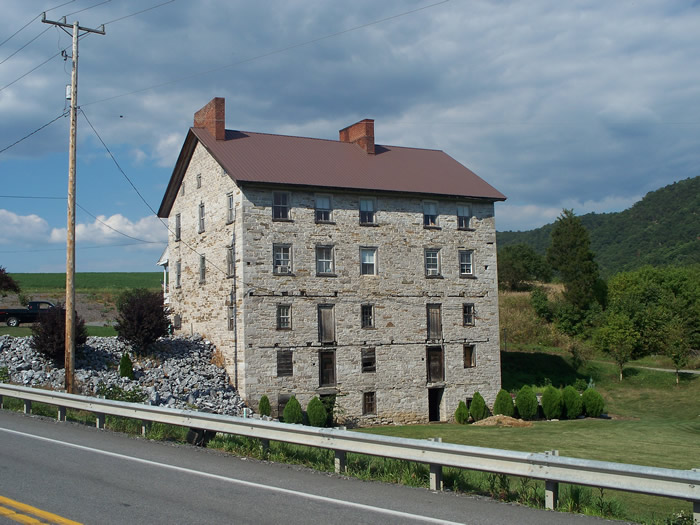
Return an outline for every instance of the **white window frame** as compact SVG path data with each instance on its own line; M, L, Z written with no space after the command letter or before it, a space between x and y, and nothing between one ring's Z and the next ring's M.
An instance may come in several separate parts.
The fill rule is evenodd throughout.
M227 278L232 278L234 275L234 246L228 246L227 249L226 261L227 265Z
M206 281L206 259L205 255L200 254L199 280L200 283L205 283Z
M360 197L358 206L359 212L359 221L361 225L373 225L377 224L377 211L376 198L372 197Z
M315 248L316 270L316 275L335 275L334 250L334 245L317 245Z
M196 175L196 188L198 189L202 187L202 177L201 173Z
M292 330L292 305L288 304L278 304L276 311L276 330Z
M463 326L474 326L475 324L476 313L475 312L475 305L472 303L463 303Z
M281 244L273 244L273 274L278 275L288 275L292 273L293 255L291 244ZM278 264L278 262L284 262L285 260L288 264Z
M233 223L235 219L234 196L232 192L227 194L227 224Z
M459 275L462 277L469 277L474 276L474 254L473 250L459 250ZM467 257L467 259L463 260L463 257Z
M283 221L287 221L291 220L291 193L282 191L272 191L272 216L273 220ZM284 196L285 204L276 204L277 197L281 197Z
M175 223L174 240L176 241L180 241L181 239L181 215L182 214L178 213L175 216Z
M361 304L361 328L366 329L370 329L375 328L375 309L373 304ZM366 311L369 311L369 316L365 315Z
M177 260L175 266L175 287L180 289L181 285L181 261Z
M378 249L375 247L360 247L360 275L378 275ZM365 254L371 254L372 262L365 262ZM365 271L370 269L372 271Z
M333 208L332 195L328 194L317 194L315 197L315 223L333 223ZM327 200L327 207L319 207L319 200Z
M205 204L201 201L199 205L198 220L199 228L198 232L202 234L205 230Z
M423 223L424 227L429 228L435 228L439 227L438 219L439 215L438 202L436 201L423 201Z
M425 273L426 277L437 277L441 276L441 271L440 256L441 248L425 248L424 252L425 268Z

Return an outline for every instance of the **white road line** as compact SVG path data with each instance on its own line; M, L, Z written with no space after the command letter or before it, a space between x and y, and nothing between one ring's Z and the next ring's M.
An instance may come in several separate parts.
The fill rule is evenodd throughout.
M0 431L85 451L134 462L190 474L253 488L277 492L303 498L384 514L396 517L423 521L429 523L435 523L451 525L464 525L460 522L455 522L378 507L321 496L309 493L265 485L190 469L102 450L53 439L8 429L0 428Z

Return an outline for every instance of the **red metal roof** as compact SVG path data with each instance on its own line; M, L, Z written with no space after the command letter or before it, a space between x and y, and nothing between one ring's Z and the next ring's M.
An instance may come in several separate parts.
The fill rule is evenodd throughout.
M192 132L222 165L229 175L236 181L315 186L464 196L500 200L506 197L443 151L401 147L375 145L375 155L368 154L357 145L338 141L227 130L225 140L217 141L204 128L191 128Z

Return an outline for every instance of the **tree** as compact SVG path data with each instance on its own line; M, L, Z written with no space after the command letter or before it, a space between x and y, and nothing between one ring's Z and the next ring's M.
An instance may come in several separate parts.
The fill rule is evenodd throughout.
M60 303L54 308L50 308L43 314L39 316L38 321L33 324L32 329L32 339L31 343L32 347L53 361L57 367L62 367L65 363L65 342L66 310ZM75 343L76 347L80 347L86 343L88 335L83 319L76 314L75 328L74 332L75 336Z
M4 298L8 292L15 293L20 293L21 290L19 284L9 275L4 267L0 266L0 292Z
M598 266L594 259L594 255L590 248L590 240L588 232L579 219L572 210L564 209L556 221L551 233L551 243L547 251L547 260L550 265L560 276L564 285L564 300L580 311L588 310L593 302L599 299L596 292L600 289Z
M119 298L117 302L118 317L115 326L119 338L131 344L135 352L142 354L155 341L168 333L169 321L163 303L162 293L158 291L151 291L143 289L126 290Z
M686 335L687 331L683 324L682 320L676 317L668 324L666 336L665 351L666 355L672 359L676 372L676 384L679 384L679 371L688 364L691 348L688 339Z
M551 270L544 257L539 254L530 246L523 243L503 247L498 252L498 274L499 286L503 289L516 290L526 287L526 282L536 280L546 282L550 280L551 276Z
M605 323L597 329L594 335L594 341L598 348L608 353L613 359L619 367L619 378L621 382L623 378L623 368L626 363L632 359L634 349L638 345L639 333L635 330L634 325L630 318L624 314L612 311L608 311L605 318Z

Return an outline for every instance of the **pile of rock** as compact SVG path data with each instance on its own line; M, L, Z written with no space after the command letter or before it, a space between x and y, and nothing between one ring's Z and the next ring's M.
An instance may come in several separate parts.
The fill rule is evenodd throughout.
M212 363L215 347L200 336L162 338L148 357L135 357L129 346L114 337L89 337L86 345L76 351L75 380L82 395L96 395L100 387L117 386L128 392L138 388L146 394L148 404L166 406L174 408L203 410L219 414L241 415L244 404L230 383L226 371ZM42 387L60 390L64 387L64 369L55 367L52 363L31 347L31 337L20 337L0 336L0 370L6 366L10 382L35 387ZM124 352L129 352L134 363L134 380L119 377L119 361Z

